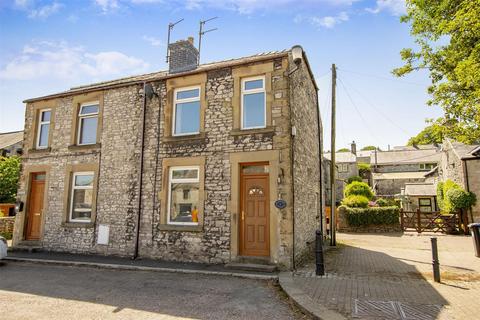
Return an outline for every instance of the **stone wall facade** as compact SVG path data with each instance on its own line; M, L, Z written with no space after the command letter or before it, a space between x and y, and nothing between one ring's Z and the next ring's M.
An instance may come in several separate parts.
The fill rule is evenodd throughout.
M401 193L401 189L405 187L405 184L410 183L418 183L425 182L425 179L417 179L411 178L413 179L377 179L379 180L374 179L375 192L378 196L389 195L393 196Z
M155 95L147 101L143 110L143 86L138 84L102 90L89 93L27 103L25 123L26 143L19 193L19 198L26 203L25 210L17 215L14 245L19 244L24 240L29 197L30 174L34 172L47 172L43 217L41 245L46 250L80 253L131 256L135 253L137 227L139 227L138 247L140 256L169 260L211 263L224 263L237 259L239 213L237 208L238 178L238 163L259 159L270 163L270 190L271 262L285 268L293 267L293 254L299 257L304 255L318 225L320 213L320 182L318 115L316 109L316 89L303 62L295 76L289 77L287 73L290 63L287 54L271 60L205 71L200 77L205 80L202 132L194 137L184 138L171 137L168 131L170 118L167 107L172 96L169 79L151 81ZM202 163L204 186L202 221L198 227L189 228L166 225L167 163L193 162ZM271 111L268 128L246 132L235 130L236 75L240 73L266 74L267 102ZM68 204L71 175L76 169L87 167L96 172L96 198L95 213L92 223L80 225L68 222ZM77 103L93 98L100 100L99 132L97 144L86 147L71 144ZM33 142L38 110L51 107L54 118L51 123L50 146L45 150L35 150ZM109 228L108 244L98 244L99 225ZM272 205L278 197L288 202L285 209L277 209ZM188 75L173 79L179 83L191 81ZM297 127L297 137L291 135L291 124Z
M320 175L321 166L319 156L321 148L321 131L317 100L317 91L305 64L303 64L291 75L290 90L290 96L292 115L292 125L296 131L293 141L293 145L294 207L294 228L295 232L294 245L294 256L296 264L300 264L313 255L314 251L315 231L320 228L321 206L321 188Z
M0 217L0 234L13 234L15 219L15 217Z

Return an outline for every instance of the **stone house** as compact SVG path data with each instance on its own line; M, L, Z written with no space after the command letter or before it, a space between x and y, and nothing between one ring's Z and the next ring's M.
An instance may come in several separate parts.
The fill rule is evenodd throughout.
M166 260L211 263L228 263L236 261L260 261L291 270L311 253L315 232L321 222L321 126L317 97L317 87L305 54L299 45L291 49L201 65L197 65L198 52L191 38L170 45L169 70L72 88L64 92L26 100L25 131L25 146L19 200L24 202L24 211L17 213L13 246L35 246L45 250L81 253L157 258Z
M436 182L432 182L428 183L405 183L405 184L401 191L402 207L405 211L415 211L418 209L422 212L433 212L439 210L437 201L436 188Z
M469 221L480 222L480 145L468 145L448 139L445 139L442 146L441 160L441 164L439 168L441 179L444 181L449 179L455 182L468 191L475 193L477 197L477 202L475 206L471 207Z
M438 175L435 169L438 165L440 161L441 155L440 149L435 146L431 145L429 146L422 146L422 148L409 147L399 148L398 147L388 151L374 151L371 156L371 161L373 188L378 196L394 196L400 194L406 183L420 183L431 182Z
M347 183L348 178L359 175L356 155L353 148L354 144L352 144L352 150L348 152L335 152L336 174L336 191L335 195L337 204L343 199L343 192L345 187ZM330 165L331 161L331 153L328 152L323 155L327 164L327 169ZM328 197L326 201L330 205L330 197Z

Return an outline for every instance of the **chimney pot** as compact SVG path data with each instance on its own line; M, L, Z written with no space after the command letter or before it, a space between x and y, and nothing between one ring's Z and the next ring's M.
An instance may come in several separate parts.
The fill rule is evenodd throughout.
M191 42L189 43L193 45L194 43L194 37L190 36L189 38L188 36L188 42Z
M355 141L352 141L351 146L351 152L356 155L356 145Z

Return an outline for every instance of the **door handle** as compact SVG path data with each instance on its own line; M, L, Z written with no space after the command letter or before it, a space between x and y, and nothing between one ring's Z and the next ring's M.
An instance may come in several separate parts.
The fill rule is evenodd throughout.
M35 216L40 216L40 213L34 213Z
M243 222L244 219L244 212L242 209L242 211L241 218Z

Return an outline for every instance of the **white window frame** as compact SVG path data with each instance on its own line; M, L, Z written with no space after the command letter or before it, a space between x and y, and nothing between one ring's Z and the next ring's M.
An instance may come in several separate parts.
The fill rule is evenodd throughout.
M175 133L176 129L176 113L177 103L199 102L200 108L199 112L201 113L201 97L202 93L201 86L189 86L191 87L186 87L178 88L174 90L173 105L172 128L172 136L183 136L199 134L201 132L200 131L184 133ZM177 99L177 93L180 92L194 90L199 89L199 93L198 97L193 98ZM199 129L201 125L200 122L200 118L198 119L199 123Z
M38 115L38 122L37 135L36 148L39 149L46 149L50 145L49 136L50 136L52 111L51 109L40 109ZM41 128L43 124L48 124L49 126L47 138L47 145L45 146L40 146L40 138ZM42 121L42 117L43 113L49 111L50 113L50 120L48 121Z
M70 199L69 222L76 223L89 223L92 221L93 207L93 200L92 203L92 207L90 210L82 209L76 211L81 211L83 210L85 212L89 211L91 212L90 219L88 220L83 220L73 219L72 217L74 209L73 207L74 193L75 190L94 190L95 178L95 174L92 170L87 172L73 172L71 186ZM92 175L93 179L92 186L75 186L76 177L79 176L86 176L88 175Z
M77 139L77 144L80 145L92 145L96 144L97 140L97 138L94 143L80 143L81 134L82 126L82 119L91 118L92 118L96 117L97 119L96 138L97 137L98 133L98 121L99 117L100 105L99 101L92 101L90 102L82 103L78 111L78 118ZM94 106L94 105L98 106L98 108L97 112L85 114L81 114L82 108L86 106Z
M253 77L245 78L241 79L241 115L240 124L241 130L257 129L262 128L266 128L267 115L266 96L265 75ZM248 127L244 127L244 95L249 94L254 94L256 93L264 93L264 121L263 125L259 126ZM256 80L262 80L263 85L262 88L246 90L245 85L246 82L254 81Z
M198 222L176 222L172 221L170 216L171 212L171 207L172 193L171 187L173 183L200 183L200 166L174 166L169 168L168 193L167 198L168 196L167 209L167 224L174 225L184 225L195 226L199 224ZM187 178L173 179L173 172L177 170L197 170L197 178ZM196 208L200 207L200 203ZM200 191L200 184L199 189Z

